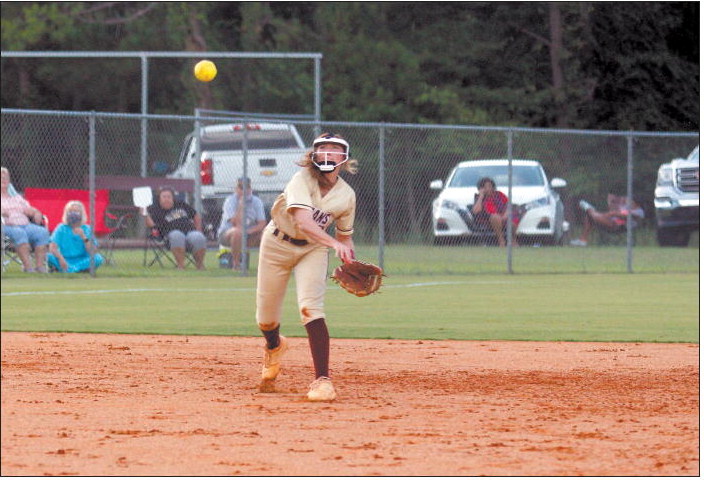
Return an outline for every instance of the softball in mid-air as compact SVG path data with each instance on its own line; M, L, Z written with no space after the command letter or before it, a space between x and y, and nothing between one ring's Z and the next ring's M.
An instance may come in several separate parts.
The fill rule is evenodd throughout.
M202 60L195 65L194 70L194 74L196 78L200 81L205 82L210 82L216 77L217 73L217 68L215 64L211 61L207 60Z

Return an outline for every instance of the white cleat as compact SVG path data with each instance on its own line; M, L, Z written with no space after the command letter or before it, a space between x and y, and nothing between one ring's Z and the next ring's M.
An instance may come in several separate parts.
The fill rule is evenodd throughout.
M308 395L307 396L308 400L313 401L333 401L336 397L336 392L329 377L320 377L310 384Z

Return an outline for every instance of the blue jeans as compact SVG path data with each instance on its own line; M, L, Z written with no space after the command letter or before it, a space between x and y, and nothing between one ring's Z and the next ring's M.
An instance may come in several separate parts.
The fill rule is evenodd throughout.
M47 228L31 223L24 225L4 225L3 230L5 235L7 235L15 246L19 246L28 242L33 247L48 245L50 238L50 234Z

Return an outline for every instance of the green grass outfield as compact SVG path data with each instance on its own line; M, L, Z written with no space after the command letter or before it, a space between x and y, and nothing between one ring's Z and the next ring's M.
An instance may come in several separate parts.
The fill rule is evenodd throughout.
M384 254L384 268L394 275L418 275L423 276L497 274L508 273L507 251L496 247L470 246L464 245L442 246L411 244L392 244L385 247ZM625 246L575 248L571 247L539 247L525 246L513 250L512 267L513 273L525 274L606 273L627 273L627 252ZM697 244L692 248L662 248L654 246L638 246L633 250L632 267L634 273L699 273L699 249ZM123 249L114 251L115 265L101 267L98 277L159 277L175 275L173 268L143 267L143 249ZM216 251L210 250L206 256L207 272L186 271L185 275L208 277L231 277L232 272L218 268ZM376 246L357 244L356 249L357 257L377 263L379 254ZM11 262L3 276L3 280L24 277L18 265ZM258 257L254 250L250 264L252 268L256 268Z
M699 342L699 273L638 273L559 274L389 275L380 294L358 299L330 283L326 303L331 335L336 338L364 338L568 341ZM259 336L254 320L256 279L252 276L210 275L187 271L151 276L100 276L93 278L83 275L4 275L2 280L1 327L2 331L40 331ZM286 297L282 333L291 336L304 336L305 332L298 320L292 284Z

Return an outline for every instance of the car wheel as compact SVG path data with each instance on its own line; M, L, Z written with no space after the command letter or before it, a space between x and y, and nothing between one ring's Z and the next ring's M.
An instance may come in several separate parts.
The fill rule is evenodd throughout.
M685 247L689 244L690 231L682 229L665 228L657 230L657 239L659 246L664 247L672 246L675 247Z

